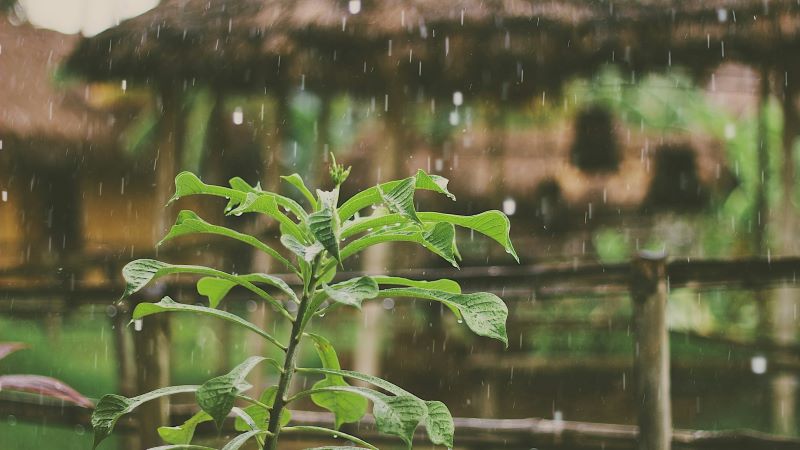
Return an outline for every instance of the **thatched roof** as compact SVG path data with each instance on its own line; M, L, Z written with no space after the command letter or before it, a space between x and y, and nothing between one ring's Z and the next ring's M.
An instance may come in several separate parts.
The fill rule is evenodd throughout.
M558 90L563 80L575 74L589 74L602 64L618 63L638 72L681 64L700 74L724 61L737 60L756 65L787 65L787 52L800 50L800 7L795 0L714 0L693 2L665 0L463 0L451 2L424 0L380 1L374 0L168 0L155 9L81 43L69 62L69 68L93 79L126 78L144 81L204 81L234 88L301 86L320 92L349 90L362 95L381 95L399 88L431 95L448 95L456 89L513 100L528 98L543 91Z
M59 64L76 46L80 37L35 28L28 24L14 25L4 16L0 15L0 96L2 103L0 110L0 138L5 156L14 153L17 162L29 162L39 165L55 164L61 165L66 161L77 161L85 151L91 148L101 148L113 145L112 132L113 116L90 109L84 101L85 85L60 85L55 79L55 73Z

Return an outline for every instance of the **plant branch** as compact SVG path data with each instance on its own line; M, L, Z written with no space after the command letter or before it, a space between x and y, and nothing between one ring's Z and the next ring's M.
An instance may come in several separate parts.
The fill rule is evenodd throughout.
M271 433L264 447L267 450L276 450L277 446L278 436L281 430L280 422L280 418L283 408L287 405L286 396L292 377L295 371L296 352L303 334L304 323L303 318L307 311L313 292L316 288L316 281L315 281L305 288L299 305L297 314L294 320L287 349L284 363L283 372L280 377L276 394L272 409L268 426L268 432ZM319 268L320 256L318 256L313 263L310 275L308 280L315 280Z

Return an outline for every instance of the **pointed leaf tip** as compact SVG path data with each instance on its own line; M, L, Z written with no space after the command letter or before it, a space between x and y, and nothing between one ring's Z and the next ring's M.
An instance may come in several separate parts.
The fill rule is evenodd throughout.
M259 363L267 359L259 356L254 356L249 358L234 368L227 374L210 379L199 388L196 393L196 400L201 409L211 416L219 430L230 412L238 395L249 387L244 382L245 378L252 369Z

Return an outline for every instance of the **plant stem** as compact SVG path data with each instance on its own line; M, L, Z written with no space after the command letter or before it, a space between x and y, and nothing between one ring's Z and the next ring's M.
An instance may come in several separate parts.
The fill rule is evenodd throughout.
M311 283L311 286L305 288L298 307L298 311L293 323L289 341L286 352L283 370L279 380L275 398L270 415L268 430L269 436L264 447L265 450L277 450L278 436L280 432L280 418L282 411L287 403L286 397L295 369L296 351L302 337L304 325L302 320L305 315L311 299L313 292L316 288L316 283ZM311 280L315 280L319 259L317 259L314 264L310 277Z

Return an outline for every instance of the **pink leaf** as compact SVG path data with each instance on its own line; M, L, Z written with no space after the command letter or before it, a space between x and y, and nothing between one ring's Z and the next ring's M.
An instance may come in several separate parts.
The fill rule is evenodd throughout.
M50 377L35 375L6 375L0 377L0 391L11 391L22 392L40 395L69 402L87 408L93 408L93 403L88 399L66 384L56 379Z
M28 345L18 342L0 342L0 359L2 359L10 354L23 349L28 348Z

